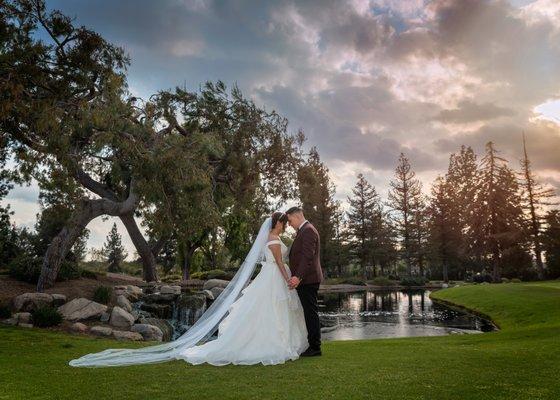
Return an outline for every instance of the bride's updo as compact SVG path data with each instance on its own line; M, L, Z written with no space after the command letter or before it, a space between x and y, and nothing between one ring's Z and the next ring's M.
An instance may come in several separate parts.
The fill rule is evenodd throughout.
M283 231L285 230L288 219L287 215L285 213L277 211L272 214L271 219L271 229L275 228L277 223L280 222L282 223Z

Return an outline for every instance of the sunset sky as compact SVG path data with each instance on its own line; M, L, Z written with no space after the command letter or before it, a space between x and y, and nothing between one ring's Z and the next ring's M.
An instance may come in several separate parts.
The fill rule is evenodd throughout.
M288 117L290 131L303 130L308 138L307 146L317 146L337 188L337 197L343 201L352 189L357 172L362 172L384 197L400 151L408 155L427 192L434 177L446 169L449 155L462 144L471 145L480 155L486 142L492 140L514 168L518 168L522 148L521 131L526 133L529 153L537 174L546 182L560 190L560 0L537 0L483 1L479 0L267 1L137 1L67 1L48 1L49 7L59 9L126 50L132 59L129 75L130 90L136 95L146 98L155 91L181 85L195 91L205 80L222 80L229 86L235 83L258 104ZM15 211L15 223L33 226L37 211L37 187L14 188L7 200ZM88 246L101 246L112 222L96 220L90 226L92 233ZM119 225L129 252L133 249L123 227Z

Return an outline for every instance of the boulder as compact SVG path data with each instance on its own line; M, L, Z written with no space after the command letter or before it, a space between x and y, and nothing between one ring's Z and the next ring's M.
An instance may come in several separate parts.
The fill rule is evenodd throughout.
M12 317L17 319L18 323L18 324L27 323L31 323L31 313L27 312L18 312L20 313L15 313Z
M74 332L83 333L87 332L88 328L87 325L84 324L79 322L75 322L70 326L70 330Z
M124 295L120 295L118 296L117 297L116 302L118 306L130 313L132 310L132 305L128 299Z
M177 295L181 294L181 286L175 285L163 285L160 289L160 293L163 294L175 294Z
M144 303L170 304L174 302L178 296L177 294L169 293L155 293L151 294L143 295L141 299Z
M129 329L134 323L134 318L129 312L118 306L113 307L109 321L109 324L117 327Z
M127 331L123 331L113 330L112 335L115 339L120 340L126 340L139 341L143 340L143 336L140 333Z
M208 290L203 290L202 292L206 297L207 299L212 301L213 300L215 299L214 294L213 295L212 291Z
M171 304L144 303L140 305L141 310L145 311L156 317L164 319L170 319L172 316L172 309Z
M66 303L67 299L67 298L65 295L61 294L52 294L53 302L53 306L55 306L57 307L62 305Z
M163 333L160 328L156 326L148 324L134 324L131 329L132 332L136 332L141 334L144 340L153 341L162 341L163 337Z
M106 311L102 313L100 317L100 322L108 323L108 322L110 318L110 313Z
M11 317L13 318L10 318L2 320L2 323L8 325L14 326L18 324L18 322L17 318Z
M33 324L27 323L18 323L18 326L28 328L32 328L33 326Z
M27 312L36 310L38 308L45 306L49 306L53 304L53 298L51 294L45 293L29 292L31 293L25 293L14 298L13 301L13 307L16 312L23 311Z
M223 292L224 288L216 286L211 289L210 290L215 300L219 295Z
M209 279L209 280L205 282L203 286L203 290L210 290L215 287L219 287L224 288L229 284L229 281L225 280L217 279Z
M140 317L140 324L147 324L152 325L158 327L162 331L163 335L162 341L170 341L172 337L173 333L173 327L169 321L165 319L153 318L148 318Z
M76 298L59 307L58 310L66 320L77 321L95 318L99 318L107 309L107 305L100 304L85 298Z
M113 329L109 327L101 326L94 326L90 329L90 333L97 336L111 336Z

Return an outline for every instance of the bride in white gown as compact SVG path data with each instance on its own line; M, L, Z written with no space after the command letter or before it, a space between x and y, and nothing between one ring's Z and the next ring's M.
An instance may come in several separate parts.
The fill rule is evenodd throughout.
M277 237L284 229L286 222L284 213L274 213L271 221L276 223L269 236L264 253L265 257L261 270L254 280L242 291L242 295L230 308L229 314L219 325L218 338L202 345L189 348L180 353L179 357L192 364L208 363L213 365L238 364L253 364L260 363L267 365L283 363L287 360L295 360L308 346L307 333L302 306L296 291L288 288L287 282L291 276L289 268L283 261L287 254L287 246Z
M307 332L302 306L296 290L289 289L287 281L291 276L289 267L284 263L287 249L278 236L285 228L287 218L284 213L276 212L264 221L248 255L233 278L220 295L192 327L180 337L171 342L135 349L109 349L96 353L92 353L70 361L69 365L77 367L102 367L165 362L176 359L181 359L192 364L208 363L214 365L239 364L245 365L262 363L264 365L281 364L288 360L295 360L308 347ZM251 283L250 279L258 262L262 263L261 270ZM218 338L207 341L218 329Z

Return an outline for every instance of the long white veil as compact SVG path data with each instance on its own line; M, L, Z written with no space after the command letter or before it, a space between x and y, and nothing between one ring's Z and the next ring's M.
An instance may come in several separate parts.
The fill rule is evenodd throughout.
M70 361L69 365L77 367L92 367L121 366L137 364L159 363L175 359L177 354L206 340L216 332L221 321L227 314L231 305L236 301L241 291L249 281L257 264L260 260L271 228L271 217L268 217L263 223L255 240L243 263L232 279L219 296L190 329L181 336L173 341L158 345L134 349L109 349L96 353L92 353Z

